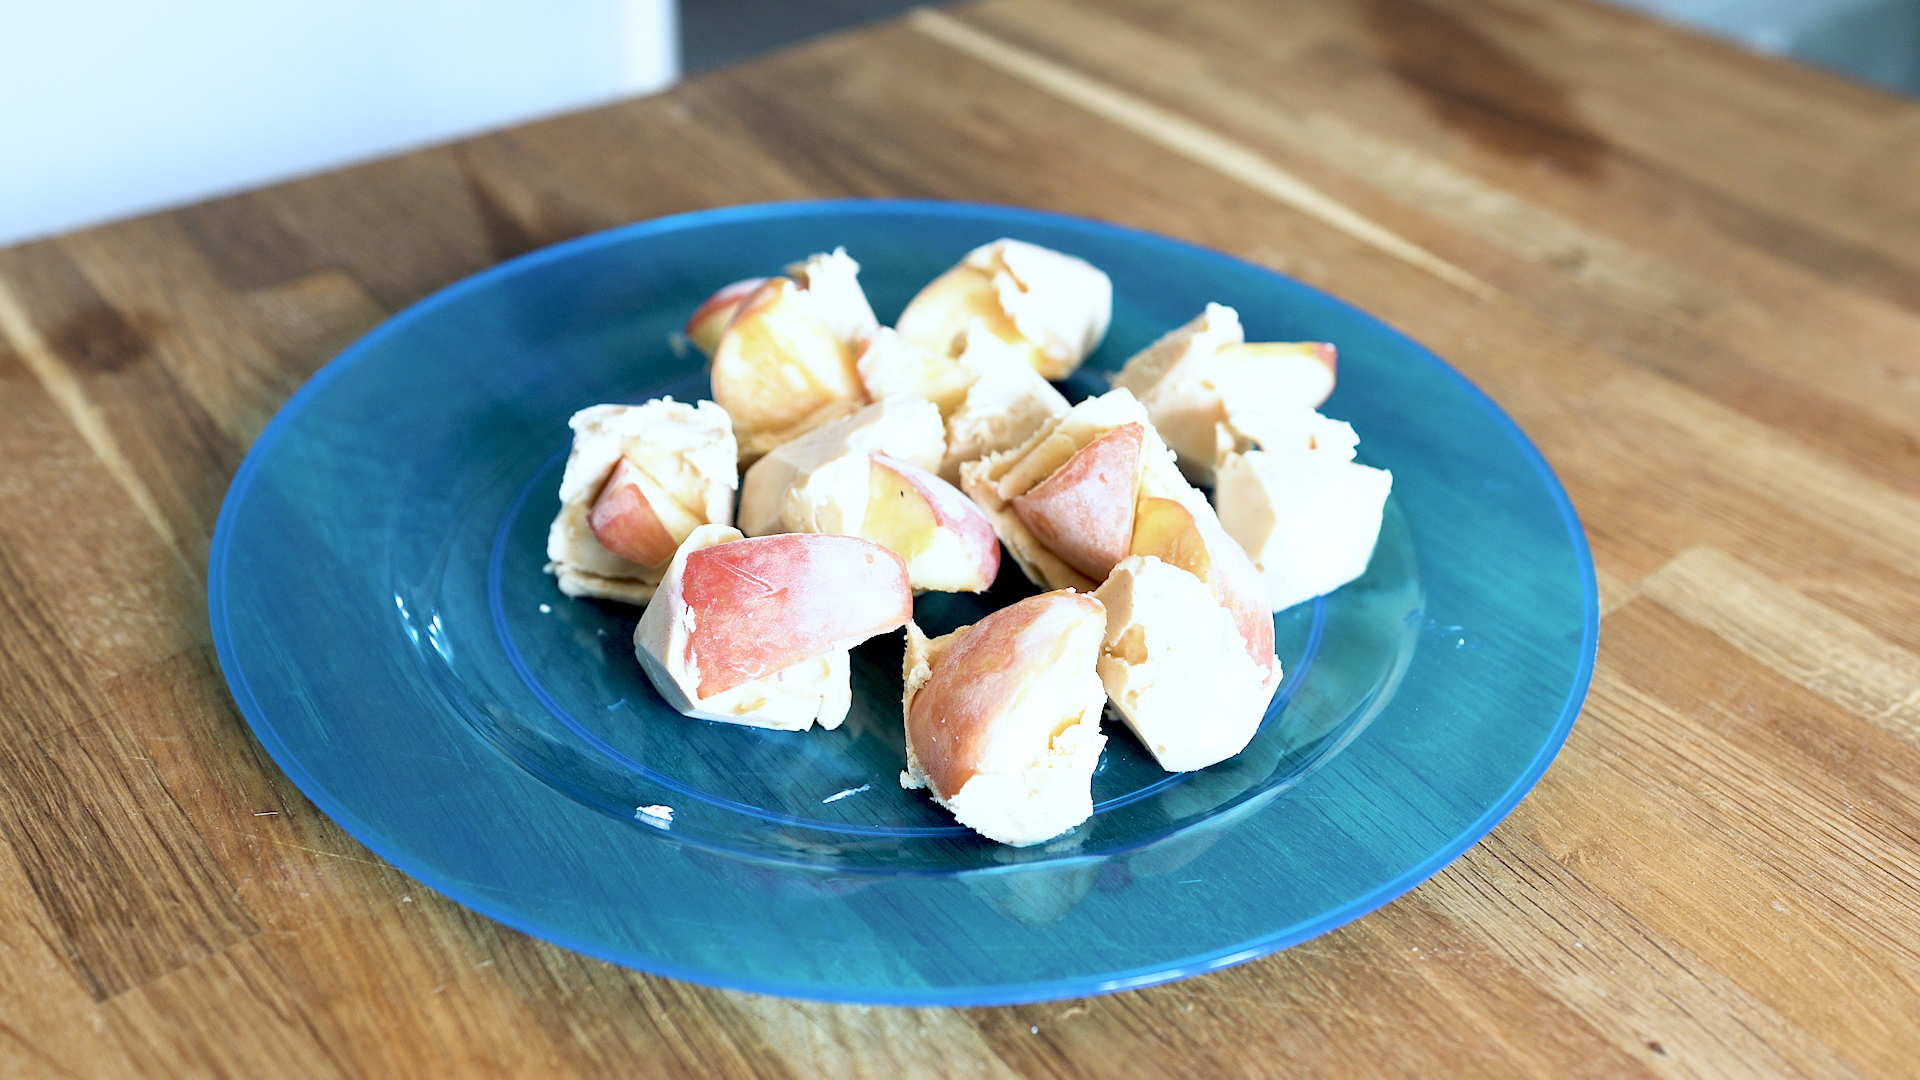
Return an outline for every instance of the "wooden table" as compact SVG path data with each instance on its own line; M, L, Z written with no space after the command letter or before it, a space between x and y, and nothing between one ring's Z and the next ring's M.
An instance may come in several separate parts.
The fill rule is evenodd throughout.
M10 1076L833 1075L1097 1076L1218 1075L1914 1075L1920 1071L1920 134L1920 106L1578 0L990 0L823 42L683 84L672 92L0 253L0 837L0 1073ZM1171 233L1283 270L1377 313L1438 350L1506 406L1570 488L1595 548L1606 615L1598 669L1583 717L1546 780L1505 824L1442 874L1382 911L1288 952L1201 979L1087 1001L969 1010L834 1007L717 991L620 970L524 937L439 899L370 855L303 800L251 739L212 660L202 585L220 497L248 444L294 388L357 334L430 291L528 248L640 218L730 202L896 194L1034 205Z

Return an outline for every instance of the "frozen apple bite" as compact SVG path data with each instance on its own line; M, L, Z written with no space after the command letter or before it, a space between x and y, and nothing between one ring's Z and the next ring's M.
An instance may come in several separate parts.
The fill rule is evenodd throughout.
M948 357L901 338L894 330L882 328L870 336L857 362L867 393L875 401L903 394L927 399L938 408L946 428L946 453L937 470L942 479L957 485L960 465L1023 443L1045 422L1068 411L1065 398L1015 351L975 320L967 330L958 356Z
M671 706L686 716L784 730L839 727L851 704L849 650L860 642L903 626L913 615L904 563L884 547L855 537L818 534L788 534L747 539L730 526L706 525L696 529L678 549L634 634L635 650L654 687Z
M755 536L779 532L816 532L853 533L858 526L867 488L864 464L848 469L848 462L877 453L929 469L938 467L945 450L944 430L936 406L924 399L900 396L880 401L789 441L747 468L741 491L739 525L744 533Z
M1112 285L1107 275L1084 260L1022 241L1001 239L970 251L961 262L929 283L908 304L896 324L901 337L941 355L956 355L964 346L963 337L975 318L1015 350L1043 377L1060 380L1075 370L1103 339L1111 317Z
M962 824L988 838L1014 847L1043 842L1085 821L1092 813L1091 780L1106 740L1099 727L1105 694L1095 668L1106 622L1103 604L1089 595L1060 591L1034 596L992 613L976 623L930 640L909 622L903 703L907 761L900 783L909 788L923 787Z
M999 568L999 542L989 521L967 497L928 470L940 462L945 442L936 405L921 397L892 397L788 442L748 468L742 491L739 527L750 536L792 532L850 534L883 544L905 560L914 590L982 592L993 583Z
M1113 379L1113 386L1128 389L1142 402L1152 423L1176 455L1181 470L1196 483L1212 483L1216 451L1216 424L1226 421L1235 409L1254 405L1262 409L1288 411L1317 408L1330 395L1335 385L1336 349L1326 342L1247 342L1236 310L1210 302L1200 316L1165 335L1129 360Z
M875 402L899 396L922 397L935 405L944 421L963 403L975 378L955 357L933 351L904 339L892 328L880 327L866 338L856 358L856 368L868 397Z
M1023 569L1041 586L1092 589L1109 611L1098 671L1116 709L1162 766L1174 772L1205 767L1240 751L1256 731L1282 674L1273 647L1273 625L1252 564L1220 525L1210 505L1182 476L1136 400L1124 388L1082 402L1023 446L963 468L968 493L983 506Z
M1012 350L977 321L968 329L964 347L956 362L971 378L966 394L947 419L947 452L938 472L951 483L959 483L961 466L991 454L1021 446L1047 423L1065 414L1070 408L1064 396Z
M766 277L754 277L733 282L716 291L696 308L684 327L684 332L691 343L704 355L711 358L725 329L744 302L768 281Z
M1283 675L1274 647L1273 625L1254 570L1244 553L1201 508L1172 498L1148 497L1139 502L1130 550L1094 594L1109 611L1098 671L1115 709L1164 770L1185 771L1205 768L1240 753L1256 733Z
M561 508L549 531L547 572L555 575L564 594L645 604L651 598L679 544L701 524L730 522L738 479L735 441L728 415L710 401L691 405L661 398L636 406L605 404L582 410L569 419L575 437L559 490Z
M859 266L841 247L789 265L785 274L802 290L808 293L814 307L841 339L854 346L879 325L858 281ZM769 281L766 277L753 277L724 285L697 308L684 327L689 341L711 358L723 332L746 299Z
M1192 490L1174 465L1172 456L1148 422L1143 408L1125 389L1084 400L1041 426L1024 444L961 466L962 488L983 509L1023 572L1041 588L1092 591L1130 551L1136 501L1147 495L1179 496Z
M1308 409L1285 412L1242 412L1218 426L1215 497L1220 523L1253 561L1267 605L1275 612L1338 588L1365 573L1376 544L1392 482L1391 473L1355 462L1358 439L1351 426Z
M710 374L714 400L732 416L743 463L750 463L781 443L859 408L867 400L854 360L860 345L879 325L857 281L858 266L841 248L790 267L787 275L728 284L696 310L687 326L688 337L712 355Z

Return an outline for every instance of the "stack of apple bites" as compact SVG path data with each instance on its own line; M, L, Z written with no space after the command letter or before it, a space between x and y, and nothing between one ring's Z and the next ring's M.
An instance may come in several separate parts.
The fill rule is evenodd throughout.
M1335 349L1326 343L1247 343L1235 310L1216 304L1129 359L1108 393L1070 405L1049 380L1069 376L1106 336L1112 283L1087 262L1019 240L983 245L919 292L891 329L879 325L845 250L813 256L779 276L729 284L694 311L686 334L709 357L714 401L600 405L578 413L547 565L564 593L647 605L634 637L639 660L664 699L687 716L793 731L840 726L851 705L849 651L862 641L906 626L903 786L926 789L963 824L997 842L1021 847L1058 837L1092 815L1091 779L1106 741L1099 722L1108 702L1165 770L1198 770L1236 755L1251 741L1282 678L1270 614L1343 585L1365 571L1379 530L1391 474L1356 463L1354 429L1315 411L1334 389ZM984 592L997 578L1002 543L1041 593L931 640L911 620L916 591ZM1193 484L1212 484L1213 504Z

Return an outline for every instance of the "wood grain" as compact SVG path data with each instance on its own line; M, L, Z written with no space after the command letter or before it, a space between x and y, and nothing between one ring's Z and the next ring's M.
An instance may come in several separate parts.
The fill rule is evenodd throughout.
M0 252L0 904L0 1071L10 1076L558 1076L1910 1076L1920 1049L1920 614L1920 106L1582 0L985 0L814 43L639 99ZM1370 917L1281 954L1192 981L1110 997L996 1009L872 1009L758 998L627 972L524 937L432 895L366 851L304 801L245 729L209 650L201 571L222 493L246 448L290 392L346 343L430 291L518 253L622 222L732 202L838 196L911 196L1019 203L1170 233L1277 268L1373 311L1443 353L1521 422L1569 487L1593 545L1605 614L1600 664L1585 713L1552 771L1506 824L1429 883Z
M95 1000L107 999L253 936L259 930L224 873L144 757L107 724L93 722L41 740L8 756L4 764L5 786L0 828L58 935L55 942Z

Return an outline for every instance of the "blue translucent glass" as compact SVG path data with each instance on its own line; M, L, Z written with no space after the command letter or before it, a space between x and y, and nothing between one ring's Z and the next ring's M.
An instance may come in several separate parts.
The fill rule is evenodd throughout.
M1424 348L1362 312L1279 275L1194 246L1105 224L1004 207L856 200L742 207L643 222L534 253L455 285L396 316L327 366L290 401L253 447L228 493L215 536L209 591L216 646L235 697L266 749L318 806L381 856L456 901L541 938L646 971L761 992L882 1003L994 1004L1102 992L1192 975L1281 949L1369 912L1428 877L1498 823L1537 780L1566 736L1585 692L1597 639L1597 599L1585 540L1564 491L1522 433L1482 394ZM883 321L971 246L1010 235L1083 256L1113 276L1116 315L1105 345L1068 387L1073 397L1105 388L1102 373L1212 300L1238 307L1251 340L1328 339L1339 346L1340 386L1323 411L1357 426L1363 460L1395 473L1384 532L1367 575L1331 595L1274 616L1286 682L1258 737L1241 756L1197 774L1165 775L1117 722L1095 783L1096 816L1064 840L1019 851L980 840L896 779L903 763L898 634L856 651L854 712L836 732L779 733L686 719L664 708L631 655L635 608L562 597L541 568L572 412L594 403L705 396L701 363L674 334L694 306L719 285L845 244ZM1031 591L1012 565L985 597L926 595L916 618L936 634ZM670 805L671 822L636 810Z

